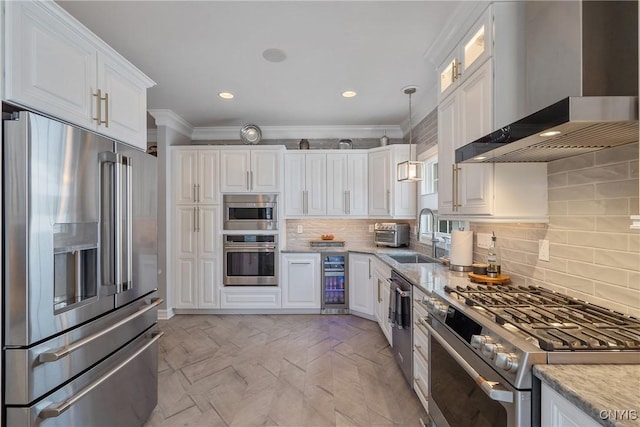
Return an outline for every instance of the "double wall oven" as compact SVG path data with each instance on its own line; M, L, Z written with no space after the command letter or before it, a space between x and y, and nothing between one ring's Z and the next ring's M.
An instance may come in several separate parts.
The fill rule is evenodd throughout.
M503 286L469 285L443 288L435 291L423 301L429 314L418 321L430 332L429 367L429 414L437 427L457 426L527 427L540 425L540 383L531 372L534 364L627 363L640 364L640 320L536 286Z
M278 286L278 272L279 256L278 239L277 194L244 194L242 195L223 195L224 220L223 249L223 286Z

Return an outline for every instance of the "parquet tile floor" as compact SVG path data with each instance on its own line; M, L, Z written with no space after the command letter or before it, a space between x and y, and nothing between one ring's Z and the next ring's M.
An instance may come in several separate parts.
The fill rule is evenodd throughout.
M165 334L159 346L159 402L145 427L274 426L420 426L420 418L425 419L426 414L419 400L409 387L392 357L391 350L377 323L350 315L179 315L159 324Z

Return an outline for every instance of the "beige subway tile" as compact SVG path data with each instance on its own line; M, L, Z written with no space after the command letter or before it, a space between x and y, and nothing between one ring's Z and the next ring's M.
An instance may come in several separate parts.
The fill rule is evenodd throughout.
M604 307L618 312L624 314L628 314L631 307L624 302L615 299L615 295L611 298L601 297L592 295L588 295L576 293L576 294L572 296L598 306Z
M548 239L548 234L547 225L542 223L543 227L535 228L528 228L526 234L526 235L525 239L535 241L543 239Z
M616 199L576 200L567 202L567 214L572 215L580 214L607 215L619 215L628 214L628 208L629 206L627 198L620 198ZM550 211L551 209L551 203L550 205Z
M640 252L640 231L638 230L633 230L637 233L628 235L628 239L629 243L628 247L630 252Z
M573 261L568 261L567 268L567 273L582 277L594 279L610 284L626 287L628 282L628 275L626 270L617 269L605 266L598 265L590 263Z
M548 214L553 216L558 215L566 215L569 213L568 206L568 202L564 200L560 201L552 201L548 203Z
M567 231L568 236L567 243L572 245L606 249L621 250L626 250L628 245L628 239L626 234L614 233L586 232L580 231Z
M637 160L633 161L631 161L629 166L630 168L629 174L630 178L638 178L639 176L639 161Z
M640 318L640 307L630 307L625 314L632 316L636 318Z
M611 163L624 162L628 161L631 159L638 159L638 142L627 144L595 152L595 163L599 165Z
M506 262L507 260L515 262L520 262L525 263L527 258L527 254L525 252L517 250L511 250L506 248L501 251L502 262Z
M551 242L560 244L569 242L568 241L568 233L572 233L569 231L553 229L548 229L546 235L545 239L549 240Z
M580 169L590 167L595 164L595 157L593 153L587 153L585 154L571 157L563 159L556 160L548 163L548 172L549 174L566 171Z
M623 287L601 283L596 283L595 290L595 296L622 304L628 307L640 307L640 291Z
M633 289L639 290L640 292L640 271L635 271L637 272L630 271L632 272L628 272L628 286Z
M595 231L595 218L592 216L550 216L549 228L552 229L580 230L587 231Z
M533 253L538 253L538 241L525 240L517 239L505 239L501 242L502 246L498 245L498 249L502 248L507 249L526 252Z
M593 280L577 276L550 270L545 270L545 282L553 284L557 286L562 286L569 289L593 295L593 289L594 285Z
M559 272L567 272L567 264L568 260L560 258L551 258L550 261L545 261L539 260L537 254L532 254L527 257L528 263L534 266L540 270L551 270Z
M596 219L596 231L599 232L608 234L609 233L626 233L630 231L629 224L630 226L630 219L628 215L620 216L616 216L612 215L610 216L598 216Z
M506 239L525 239L527 234L527 228L522 225L514 224L495 224L492 230L495 234L498 240L498 245L500 245L499 241L500 242Z
M567 181L569 186L595 182L603 182L624 180L628 178L629 174L629 167L627 162L622 163L610 164L602 166L571 171L567 173Z
M639 215L640 213L640 198L637 198L633 197L629 199L629 207L630 205L629 211L630 215Z
M548 174L547 181L548 185L548 189L549 188L563 187L568 185L568 173L566 172L562 172L560 173L552 174Z
M618 268L634 271L640 270L640 253L596 249L595 252L595 263L598 264Z
M631 197L638 195L638 179L630 179L628 180L614 181L603 183L599 183L595 184L595 198L608 198Z
M572 186L553 188L548 189L548 201L587 200L594 199L596 194L595 185L591 183L587 184L577 185Z

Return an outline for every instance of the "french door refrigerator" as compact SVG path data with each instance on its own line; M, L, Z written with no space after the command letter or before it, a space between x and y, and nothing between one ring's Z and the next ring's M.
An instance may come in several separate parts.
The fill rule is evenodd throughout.
M348 257L346 252L324 252L321 254L322 264L322 297L321 312L325 314L344 314L348 313L349 306L348 297L348 267L347 263Z
M157 308L163 301L157 297L157 194L156 159L144 152L84 130L29 112L22 111L3 121L2 175L3 197L3 339L3 408L6 426L49 427L66 426L142 426L156 405L158 348Z

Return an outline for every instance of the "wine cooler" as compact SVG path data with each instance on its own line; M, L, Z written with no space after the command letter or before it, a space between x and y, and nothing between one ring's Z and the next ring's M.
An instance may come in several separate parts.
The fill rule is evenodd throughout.
M346 252L332 253L323 252L322 257L322 314L347 314L349 309L348 300L348 274L347 261L348 257Z

